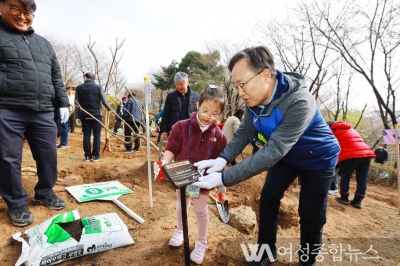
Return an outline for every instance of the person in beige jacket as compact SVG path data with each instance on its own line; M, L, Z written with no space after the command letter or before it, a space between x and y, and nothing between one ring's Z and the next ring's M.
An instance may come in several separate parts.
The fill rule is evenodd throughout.
M240 108L235 112L235 114L227 119L225 123L223 129L222 127L222 132L224 133L227 138L228 143L231 141L241 122L242 118L244 114L244 110ZM236 161L234 159L231 163L231 165L235 165L236 163Z

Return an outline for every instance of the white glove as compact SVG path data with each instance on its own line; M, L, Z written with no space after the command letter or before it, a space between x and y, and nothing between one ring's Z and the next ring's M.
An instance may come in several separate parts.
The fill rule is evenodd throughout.
M226 195L226 187L224 185L220 185L220 187L219 185L216 192L217 194L222 193Z
M213 159L205 160L195 163L194 162L194 166L198 167L198 170L203 170L201 169L210 168L205 172L207 173L218 172L223 170L227 163L228 162L224 159L220 157L216 158L218 159Z
M210 174L209 175L200 177L198 181L192 184L192 185L207 189L212 189L218 186L222 185L222 180L221 173L214 172Z
M60 117L61 121L61 123L66 123L68 121L69 115L69 111L68 107L61 107L63 108L59 108Z
M79 127L80 126L82 125L81 120L82 119L76 119L76 123Z
M158 176L161 169L157 163L158 162L154 162L153 166L154 172L154 180L156 180ZM161 160L162 164L163 165L169 162L166 162L168 161L163 160Z

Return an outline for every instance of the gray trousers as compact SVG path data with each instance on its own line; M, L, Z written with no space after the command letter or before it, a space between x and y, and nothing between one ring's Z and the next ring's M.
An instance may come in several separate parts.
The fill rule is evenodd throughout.
M35 197L48 197L54 194L53 187L56 182L58 173L57 168L57 153L56 142L57 128L54 119L54 114L52 111L48 112L37 112L28 110L16 109L0 109L0 193L9 208L16 208L21 206L27 204L27 193L22 185L21 176L22 150L25 136L29 144L33 157L36 162L38 177L38 181L35 187Z

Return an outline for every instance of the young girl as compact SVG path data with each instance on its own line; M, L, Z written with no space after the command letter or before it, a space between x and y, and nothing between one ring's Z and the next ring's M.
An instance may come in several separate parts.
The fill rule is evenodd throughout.
M217 158L227 144L227 139L217 125L217 121L224 108L224 95L221 90L210 84L200 96L198 112L192 114L189 119L178 121L172 128L170 133L162 162L164 164L169 163L173 160L177 161L184 160L189 160L191 164L203 160ZM207 239L208 223L209 217L207 203L209 190L201 189L198 197L194 199L194 211L197 219L198 237L195 243L195 247L190 256L191 260L198 264L202 263L207 246ZM169 241L169 245L175 247L181 246L183 241L183 229L180 190L176 190L177 201L176 204L176 211L177 227L172 237ZM188 210L190 205L190 197L186 196L186 203ZM155 163L155 174L157 175L160 169Z

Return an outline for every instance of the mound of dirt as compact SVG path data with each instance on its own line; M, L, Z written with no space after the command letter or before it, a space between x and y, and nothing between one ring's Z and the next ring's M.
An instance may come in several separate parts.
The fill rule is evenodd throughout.
M158 152L152 149L149 160L144 141L138 153L124 154L124 145L114 138L110 140L112 150L102 153L103 160L99 162L85 162L82 149L82 134L70 134L69 141L70 149L58 149L59 180L54 188L55 192L67 202L67 210L78 209L82 217L112 212L116 212L123 220L135 241L135 245L103 252L64 262L58 265L64 266L75 265L87 266L108 265L184 265L184 247L172 248L167 244L176 227L175 209L176 201L175 191L166 179L164 182L153 181L152 169L148 175L148 160L151 167L158 158ZM398 249L400 245L400 221L397 191L396 187L369 184L361 210L348 206L344 206L335 201L333 196L328 197L327 223L324 228L324 243L332 245L341 243L350 244L354 247L366 252L371 244L378 253L379 259L359 259L359 264L368 265L397 265L400 261ZM208 205L210 218L208 237L208 247L203 265L245 265L246 263L241 244L252 244L257 242L257 228L252 237L241 233L230 225L221 222L214 202L210 200ZM78 203L64 188L74 183L91 183L117 180L132 190L133 194L123 195L118 199L144 219L144 223L140 224L111 202L105 201L95 201ZM297 213L300 187L289 188L281 202L277 247L288 247L292 245L294 253L299 242L300 227ZM226 197L231 208L242 205L250 206L259 218L259 196L265 180L265 172L246 181L229 188ZM5 266L14 265L21 252L21 244L11 239L11 235L25 229L13 226L8 216L7 207L4 201L0 201L0 219L2 223L2 238L0 238L0 264ZM32 227L62 211L51 210L44 206L31 204L37 179L37 175L24 175L22 182L29 195L29 206L36 219ZM191 207L188 213L189 237L189 244L192 251L197 237L197 223ZM282 254L274 265L298 265L297 254L291 258ZM28 145L24 145L23 167L35 167ZM326 260L320 265L355 265L353 261L343 255L343 261L339 263ZM247 147L243 153L244 157L251 155L251 147ZM354 195L355 181L351 180L350 192ZM370 257L377 254L369 250ZM151 182L151 194L150 196L149 178ZM156 143L156 135L151 140ZM81 177L69 179L69 176ZM240 155L236 161L242 160Z

